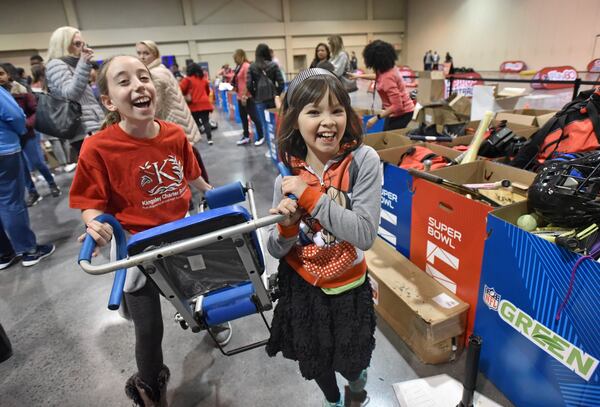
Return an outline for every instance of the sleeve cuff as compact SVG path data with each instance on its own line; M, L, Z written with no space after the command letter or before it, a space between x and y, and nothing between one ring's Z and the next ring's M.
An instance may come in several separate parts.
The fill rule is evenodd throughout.
M304 208L311 215L323 192L319 188L315 187L307 187L299 198L298 203L300 207Z
M299 224L295 224L290 226L283 226L277 223L277 227L281 236L285 238L291 238L297 236L299 233Z

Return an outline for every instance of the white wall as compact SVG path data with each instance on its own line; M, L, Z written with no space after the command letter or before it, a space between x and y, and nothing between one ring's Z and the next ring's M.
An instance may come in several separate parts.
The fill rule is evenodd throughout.
M348 51L355 51L359 56L370 39L383 38L395 44L401 44L404 30L403 11L407 0L268 0L26 0L27 6L14 1L4 5L0 18L0 59L28 68L28 59L23 56L38 52L44 56L51 32L59 26L68 25L79 27L86 40L95 50L97 59L103 59L116 54L133 54L135 41L146 39L156 40L163 55L175 55L182 66L187 58L208 62L212 72L225 63L233 64L232 54L238 47L245 50L252 60L256 46L260 42L268 43L287 72L294 55L306 55L307 63L312 60L316 43L325 41L328 35L337 33L343 36Z
M591 60L595 35L600 33L600 1L596 0L440 0L408 0L407 8L405 46L408 62L413 68L422 69L422 56L428 49L437 50L443 57L448 50L453 55L455 66L468 66L480 70L498 70L501 63L506 60L524 60L531 69L538 69L545 66L572 65L579 70L585 70L587 63Z

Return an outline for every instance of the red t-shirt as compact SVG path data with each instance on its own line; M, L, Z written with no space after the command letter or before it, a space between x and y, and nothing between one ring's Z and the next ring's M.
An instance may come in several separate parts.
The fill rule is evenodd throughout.
M381 99L383 109L391 108L392 111L389 117L397 117L410 112L414 111L414 104L410 97L409 93L406 89L405 84L397 67L395 67L383 73L377 73L376 88Z
M190 95L192 100L188 104L190 111L194 112L201 111L212 111L213 107L210 101L209 94L210 96L210 87L208 82L204 77L202 78L193 75L185 77L181 82L180 85L181 90L184 95Z
M151 139L141 139L133 137L124 132L118 124L113 125L86 139L82 147L77 168L70 192L70 207L80 209L96 209L115 216L124 228L131 233L135 233L182 218L187 214L191 193L186 180L194 180L201 176L201 172L191 146L181 128L173 123L157 120L160 126L159 134Z

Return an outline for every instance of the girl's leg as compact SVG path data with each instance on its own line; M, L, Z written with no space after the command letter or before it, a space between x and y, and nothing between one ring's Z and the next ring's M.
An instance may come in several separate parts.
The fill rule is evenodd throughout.
M262 121L259 116L254 100L251 97L247 102L247 111L251 119L254 123L257 131L257 141L263 138L265 130L263 126ZM263 116L264 118L264 111Z
M319 376L315 380L315 381L324 394L327 401L331 403L337 403L340 399L340 393L337 384L335 372L333 369L331 369L324 372Z
M161 344L163 335L163 326L161 309L158 290L152 281L147 281L143 288L131 293L125 293L125 299L129 312L134 323L136 340L135 349L135 354L138 373L131 377L126 384L126 394L139 404L137 398L146 396L155 401L159 400L168 379L168 369L163 364L163 357ZM142 389L145 394L140 394Z
M207 140L210 141L212 140L212 131L209 120L209 115L210 111L207 110L198 112L199 114L200 119L205 129L205 133L207 137Z
M32 170L37 169L42 175L50 187L53 196L57 196L61 194L57 187L54 178L47 165L41 149L41 138L40 134L36 132L35 138L27 140L24 147L24 151L28 160Z

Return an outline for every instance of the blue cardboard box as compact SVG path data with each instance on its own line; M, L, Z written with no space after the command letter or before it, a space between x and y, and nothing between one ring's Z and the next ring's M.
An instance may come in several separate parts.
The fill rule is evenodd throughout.
M568 291L573 266L580 256L514 226L518 217L527 212L526 201L491 212L488 218L488 237L485 246L475 325L475 332L484 338L479 369L517 406L547 407L562 406L600 406L600 381L598 365L600 358L600 313L598 309L598 290L600 286L600 264L592 260L584 260L576 271L572 292L558 321L555 316Z

